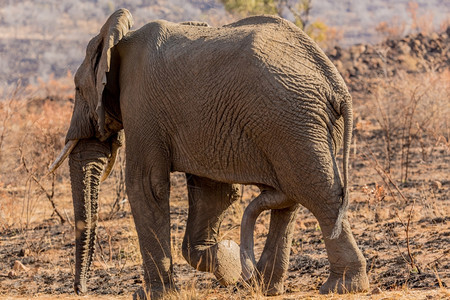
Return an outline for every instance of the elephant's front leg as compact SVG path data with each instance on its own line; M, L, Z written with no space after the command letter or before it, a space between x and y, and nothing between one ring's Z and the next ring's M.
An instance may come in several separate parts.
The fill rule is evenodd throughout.
M149 166L142 162L135 162L128 159L131 155L127 155L127 163L126 176L127 192L138 236L143 263L145 285L145 289L141 289L136 293L135 298L142 299L147 299L150 293L151 299L160 298L168 291L174 289L172 261L170 242L170 212L169 207L170 173L167 167L163 163L164 160L156 160L156 165Z
M231 204L238 199L239 193L239 186L214 181L209 179L196 176L190 174L186 174L187 180L189 203L189 212L186 231L183 242L182 251L183 255L190 265L198 270L214 273L221 284L226 285L234 283L240 278L241 268L239 253L239 247L234 241L230 240L218 241L219 228L224 217L224 213Z
M271 296L284 293L284 280L288 267L296 215L300 205L295 205L284 209L275 209L271 210L270 225L269 230L264 249L257 264L257 269L263 283L265 294Z

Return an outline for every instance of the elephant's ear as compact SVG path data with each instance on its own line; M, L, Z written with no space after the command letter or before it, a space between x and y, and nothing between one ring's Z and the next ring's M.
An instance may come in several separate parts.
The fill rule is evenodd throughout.
M105 110L102 101L102 95L107 82L107 77L106 73L110 71L111 54L111 50L129 31L133 24L133 19L131 13L125 9L119 9L111 15L102 28L98 37L100 41L100 43L97 49L97 55L94 61L95 65L94 69L96 72L96 80L97 102L96 111L98 118L98 127L100 133L104 136L105 130Z

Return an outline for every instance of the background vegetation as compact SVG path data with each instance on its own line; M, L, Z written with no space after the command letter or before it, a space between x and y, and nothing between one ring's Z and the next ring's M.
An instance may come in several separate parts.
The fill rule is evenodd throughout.
M233 21L245 15L263 12L278 14L306 28L310 35L319 41L324 48L330 49L336 45L347 46L358 43L374 43L390 34L399 36L420 31L430 32L437 29L447 21L450 14L450 4L444 0L419 0L412 2L410 10L409 0L373 0L351 1L315 0L311 1L299 0L223 0L117 0L59 0L0 0L0 98L5 98L14 88L19 79L23 85L39 85L39 80L48 81L52 75L56 79L65 77L68 71L74 74L84 55L85 46L112 11L120 7L126 7L131 11L135 19L135 29L154 19L164 19L176 22L188 20L205 21L216 27Z

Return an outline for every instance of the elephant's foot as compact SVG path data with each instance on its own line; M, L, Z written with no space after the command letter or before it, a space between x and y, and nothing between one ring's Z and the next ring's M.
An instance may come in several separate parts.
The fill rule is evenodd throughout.
M321 294L336 293L342 294L346 293L355 292L364 292L369 290L369 283L365 268L364 268L354 272L344 272L338 273L331 271L328 279L322 286L319 291Z
M275 296L279 295L284 294L285 290L284 289L284 279L282 278L274 278L269 274L265 274L260 280L261 284L262 282L263 291L266 296Z
M144 300L153 299L152 295L151 297L151 292L141 287L133 294L133 300ZM162 298L162 295L159 297Z
M153 286L149 289L141 287L133 294L133 300L148 300L163 299L167 296L172 293L175 293L179 290L174 286L169 287L165 286L161 286L160 285L156 286Z
M277 282L267 282L266 284L266 280L264 280L263 291L266 296L275 296L279 295L284 294L285 290L284 289L284 283L283 281Z
M221 285L225 286L230 285L235 283L239 280L241 273L240 250L239 246L235 242L231 240L223 240L215 246L217 250L216 255L216 262L215 267L214 274Z
M263 263L262 264L260 260L258 263L258 268L257 272L258 283L264 295L269 296L275 296L279 295L284 294L285 290L284 289L284 273L280 274L282 275L273 272L274 270ZM261 266L266 266L265 269L261 269Z
M240 253L241 271L242 269L241 276L242 280L246 282L251 283L256 280L255 271L256 270L255 265L252 259L245 255L245 253Z
M260 273L255 268L254 275L246 280L242 277L243 282L242 280L241 285L244 281L245 283L243 286L260 292L266 296L275 296L280 295L285 293L284 286L284 281L280 280L276 282L270 279L270 277L264 277L264 275Z

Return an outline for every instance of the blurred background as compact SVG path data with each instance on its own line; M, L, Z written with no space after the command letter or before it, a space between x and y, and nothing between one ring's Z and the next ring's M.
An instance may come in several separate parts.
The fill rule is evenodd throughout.
M14 86L20 79L22 85L37 84L74 73L83 58L85 46L91 37L95 35L108 16L116 9L124 7L130 10L135 20L134 30L151 20L162 19L176 22L190 20L206 21L213 26L220 26L250 14L268 13L281 15L302 27L327 50L337 44L344 47L360 43L377 43L388 35L399 36L420 32L429 33L444 28L449 24L450 4L449 0L419 0L415 1L401 0L344 0L340 1L326 0L192 0L129 0L125 1L99 0L0 0L0 96L4 97L8 87Z

